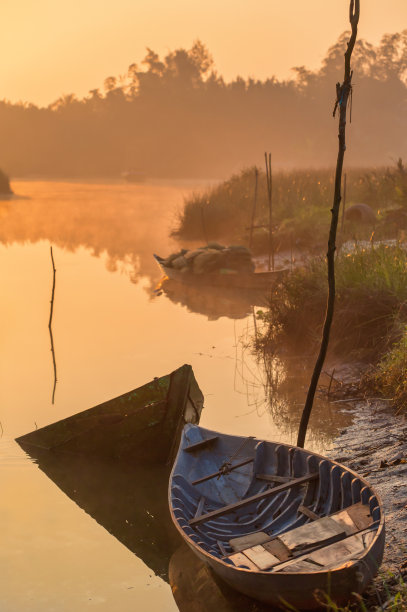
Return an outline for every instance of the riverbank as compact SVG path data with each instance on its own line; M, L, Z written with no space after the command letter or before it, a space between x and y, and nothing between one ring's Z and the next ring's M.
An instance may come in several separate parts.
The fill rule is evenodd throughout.
M406 344L407 314L405 306L407 299L407 250L402 243L393 245L381 244L364 247L358 246L349 251L341 250L336 259L336 296L335 311L327 359L361 361L372 364L370 370L364 377L365 385L374 390L375 394L392 399L396 409L404 410L407 385L407 357ZM311 355L317 353L321 336L327 297L326 274L326 262L322 256L310 259L281 280L270 295L268 309L257 310L257 318L263 323L254 341L254 349L261 358L282 350Z
M407 464L407 418L403 415L394 413L388 402L362 391L359 382L363 376L364 364L336 366L336 388L331 391L332 403L345 405L352 416L352 424L341 431L327 455L331 458L346 465L364 476L375 489L381 498L386 519L386 543L383 561L378 575L366 593L362 602L355 607L359 610L391 610L395 612L407 610L407 493L406 488Z
M269 230L270 222L265 173L253 167L245 169L219 184L197 192L185 198L183 207L179 212L172 235L179 240L186 241L218 240L229 244L238 244L249 246L256 255L266 251L270 248ZM333 195L334 172L329 168L306 170L277 171L273 174L272 215L273 248L275 252L294 249L317 253L324 251L330 223L330 211ZM373 231L376 239L397 238L402 230L407 230L407 170L400 158L392 168L352 168L347 171L345 215L341 210L339 243L351 239L369 239Z

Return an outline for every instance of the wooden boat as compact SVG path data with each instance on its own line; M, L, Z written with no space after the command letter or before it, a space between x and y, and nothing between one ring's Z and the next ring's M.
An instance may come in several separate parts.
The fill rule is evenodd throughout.
M345 466L300 448L249 438L221 434L193 425L186 424L169 482L169 500L171 516L178 530L192 550L232 587L246 595L270 604L279 605L285 602L300 610L316 609L320 606L314 595L317 590L328 595L338 604L347 603L353 593L361 593L377 571L382 559L385 535L383 510L378 496L364 479Z
M122 178L126 181L130 183L141 183L145 182L146 178L146 174L144 172L131 170L130 171L126 171L122 173Z
M190 365L184 365L170 374L153 380L145 385L99 405L17 438L16 442L29 451L34 447L44 451L64 452L84 454L107 459L117 459L148 462L171 462L176 453L183 426L189 422L198 424L203 405L203 396L199 388Z
M164 259L158 255L153 254L162 272L168 279L182 283L194 284L198 286L206 286L229 287L247 289L268 289L276 282L288 273L288 269L282 269L264 272L256 271L249 273L241 273L235 270L223 268L209 273L195 274L191 272L186 272L164 265Z

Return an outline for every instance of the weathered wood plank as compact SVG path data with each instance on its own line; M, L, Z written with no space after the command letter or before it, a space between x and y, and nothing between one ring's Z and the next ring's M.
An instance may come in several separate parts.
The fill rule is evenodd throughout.
M263 543L264 548L272 554L279 559L280 562L284 562L292 557L291 551L287 548L285 544L278 539L280 538L274 538L273 540Z
M203 508L205 501L206 497L202 496L199 501L197 508L197 509L194 516L196 517L201 516Z
M329 565L336 562L340 565L341 559L346 557L352 552L346 544L346 541L343 540L330 545L323 548L309 555L307 558L316 562L323 566Z
M234 564L234 565L238 567L240 566L244 566L250 569L256 570L257 572L258 568L248 557L247 557L242 553L234 553L228 557Z
M373 521L373 520L370 514L370 509L368 505L360 503L362 504L356 504L352 506L349 506L346 510L349 516L356 526L358 530L363 529L369 526Z
M245 536L230 539L229 543L233 550L237 552L240 552L248 548L261 544L269 540L273 537L264 532L260 531L258 532L252 533Z
M183 449L186 452L193 452L197 450L201 450L203 448L207 446L210 446L214 442L220 438L217 436L212 436L214 437L207 438L195 443L191 444Z
M191 519L188 524L192 526L231 512L257 501L264 499L272 495L275 495L294 486L297 486L319 477L319 473L315 472L296 479L294 479L289 482L246 498L218 509L202 515L201 517Z
M284 483L288 482L294 478L286 476L281 476L265 474L256 474L255 477L260 480L264 480L269 482Z
M312 556L316 553L327 548L327 546L319 546L307 552L300 554L294 555L292 559L280 564L276 565L272 570L277 572L285 570L287 566L297 562L298 561L306 560ZM373 533L373 539L376 535L376 531L370 527L366 529L359 532L353 536L348 536L338 542L338 543L342 544L348 541L348 537L361 536L365 537L371 533ZM331 569L343 563L354 555L355 553L347 554L346 558L336 559L333 563L328 565L323 568L326 569ZM338 544L336 543L329 545L332 546Z
M370 510L369 506L365 505L359 502L329 516L331 518L344 527L348 535L352 534L361 529L364 529L373 523L373 519L370 514ZM352 517L357 518L354 521Z
M243 550L244 555L248 557L260 570L264 570L268 569L273 566L277 563L279 563L279 559L272 554L268 551L261 545L259 545Z
M313 545L323 544L327 544L346 536L344 528L329 517L323 517L316 521L301 526L279 535L279 538L293 553L309 547Z
M300 505L298 508L298 512L300 512L309 518L314 521L320 519L321 517L317 514L305 506L304 505Z
M254 458L251 458L230 466L227 472L223 472L222 470L217 471L202 478L196 480L192 482L192 485L196 485L207 481L207 480L227 474L231 471L243 466L254 461Z

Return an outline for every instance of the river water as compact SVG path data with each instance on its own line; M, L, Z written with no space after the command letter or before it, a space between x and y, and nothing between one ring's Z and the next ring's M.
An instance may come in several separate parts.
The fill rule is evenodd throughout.
M54 480L37 466L14 441L16 437L129 391L186 363L190 363L206 399L201 425L229 433L293 442L310 372L301 359L290 358L288 369L280 363L259 364L251 353L250 342L256 332L253 313L263 306L257 296L203 293L174 287L155 292L161 274L151 254L166 255L178 246L169 236L185 196L205 185L186 183L125 184L92 182L20 181L12 185L18 197L0 203L0 263L2 287L0 306L1 344L0 390L0 511L2 534L0 548L0 612L68 612L95 609L106 612L138 610L148 612L178 610L165 571L157 571L129 542L121 532L119 523L130 524L121 506L120 493L131 481L131 475L99 474L87 467L66 464ZM348 415L321 401L316 405L307 445L320 452L327 450L336 434L350 421ZM52 284L51 245L57 271L52 325L58 381L52 403L54 374L48 327ZM100 476L101 486L94 486L91 501L85 502L73 477L63 493L62 478L67 482L75 472L84 474L89 469L89 480L81 480L86 495ZM110 477L113 493L97 496ZM136 496L132 505L143 505L143 499Z

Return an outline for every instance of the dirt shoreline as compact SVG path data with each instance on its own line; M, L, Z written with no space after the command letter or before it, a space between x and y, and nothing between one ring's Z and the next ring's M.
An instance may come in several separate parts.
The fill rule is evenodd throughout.
M367 593L368 610L385 609L390 595L396 593L401 575L407 583L407 419L402 415L395 414L390 402L379 398L362 398L358 383L363 365L357 364L352 366L341 366L336 368L336 379L341 381L336 395L344 397L332 401L343 402L353 418L352 424L342 431L334 441L332 448L326 453L329 457L349 467L364 476L381 497L385 514L386 528L386 542L383 561L379 574Z

